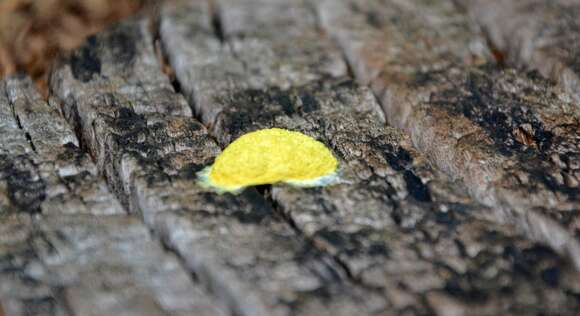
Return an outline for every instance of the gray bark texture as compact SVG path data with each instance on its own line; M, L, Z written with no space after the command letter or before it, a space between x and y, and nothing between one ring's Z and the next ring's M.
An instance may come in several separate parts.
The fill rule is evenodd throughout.
M359 1L321 1L319 6L325 27L340 42L359 77L370 84L380 99L389 122L407 132L415 145L437 167L455 179L461 180L471 195L479 202L504 213L497 221L512 223L532 239L548 244L557 251L568 254L576 267L580 269L579 218L579 172L579 113L571 95L537 74L499 68L485 61L486 56L470 50L479 33L469 31L469 23L446 0L428 3L417 1L379 5L375 2ZM367 46L384 45L384 54L367 53ZM370 13L379 15L379 21L369 22L368 17ZM357 32L358 28L373 29L368 32ZM388 19L391 13L402 19ZM387 35L393 40L384 42ZM374 73L368 69L380 69Z
M559 75L578 66L572 44L559 39L578 36L572 17L562 27L553 17L575 1L535 1L533 9L517 1L425 0L177 0L161 4L154 17L135 16L87 39L83 46L61 58L50 74L50 98L44 101L26 76L13 76L0 82L0 301L6 315L242 315L575 315L580 308L580 153L578 85ZM196 173L209 165L234 140L251 131L274 127L299 131L326 144L338 159L341 184L315 188L298 188L277 184L248 188L239 194L219 194L198 184ZM517 46L530 36L518 31L520 19L547 25L549 34L527 27L536 42L555 40L561 49L548 50ZM527 60L513 51L533 52ZM506 10L492 16L496 5ZM544 58L553 65L542 69Z
M2 81L0 100L0 125L2 140L0 147L0 200L2 220L0 226L0 295L6 315L164 315L168 313L179 315L203 314L214 309L203 292L190 276L175 255L166 252L138 217L126 214L121 205L108 188L88 154L79 149L79 141L56 107L46 102L35 92L29 79L22 77L14 77Z
M504 55L505 63L526 69L536 70L546 77L558 82L567 93L571 95L577 106L580 101L580 45L578 41L580 30L580 22L578 18L580 11L580 2L575 0L554 0L524 1L494 0L490 1L482 0L455 0L474 20L482 28L493 47Z

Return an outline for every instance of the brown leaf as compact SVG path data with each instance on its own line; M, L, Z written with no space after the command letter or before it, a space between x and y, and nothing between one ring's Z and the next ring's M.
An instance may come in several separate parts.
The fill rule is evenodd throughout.
M103 29L108 25L134 13L152 0L45 0L41 1L29 0L2 0L0 4L0 78L15 72L22 71L27 73L36 80L40 87L46 86L46 78L47 72L52 62L61 51L69 50L79 46L86 37Z

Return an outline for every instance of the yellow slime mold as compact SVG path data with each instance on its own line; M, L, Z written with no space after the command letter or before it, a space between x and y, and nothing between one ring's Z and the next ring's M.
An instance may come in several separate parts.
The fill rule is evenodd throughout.
M213 165L203 170L200 175L202 185L213 188L220 192L237 192L248 186L278 183L282 182L297 186L318 186L325 185L335 182L339 178L336 174L338 161L324 144L312 138L301 133L275 128L247 133L230 144L216 159Z

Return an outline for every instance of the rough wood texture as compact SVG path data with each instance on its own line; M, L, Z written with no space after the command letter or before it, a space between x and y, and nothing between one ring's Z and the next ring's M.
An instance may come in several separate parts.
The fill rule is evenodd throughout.
M529 1L491 0L454 0L462 7L480 24L494 47L502 53L506 63L510 65L537 70L546 77L557 81L574 99L576 104L580 104L580 45L578 41L580 34L580 22L577 18L580 14L580 2L573 0L539 0Z
M476 218L493 211L477 205L464 196L426 165L423 158L408 151L407 139L397 130L385 128L378 105L370 91L344 79L307 80L289 85L265 79L257 87L236 80L226 87L203 89L216 80L215 73L222 74L224 78L252 78L257 68L262 76L272 74L277 79L291 77L284 69L298 69L302 59L307 59L312 42L305 39L293 42L293 59L276 58L283 61L284 68L269 64L267 58L243 59L243 51L255 49L254 43L259 41L262 52L276 52L279 44L294 37L293 29L316 31L314 21L295 18L290 31L277 27L288 22L271 18L265 13L281 10L301 13L302 18L309 12L302 2L253 1L231 2L218 2L217 18L225 35L221 46L204 21L185 14L192 4L167 11L163 17L161 34L183 89L193 95L202 93L204 98L194 99L199 116L204 117L222 148L239 136L256 129L278 127L302 131L328 144L342 161L342 172L348 183L325 189L294 189L276 185L270 191L272 201L300 232L322 251L331 255L347 269L349 277L384 294L386 310L396 313L420 314L434 311L442 315L473 312L475 306L481 314L521 313L529 308L528 301L537 306L556 298L564 307L542 312L564 312L577 307L575 298L567 295L565 289L544 292L545 286L540 276L533 280L513 270L510 260L504 257L506 249L536 253L542 249L500 226ZM232 46L239 51L226 57L232 61L242 61L243 67L222 69L221 59L212 59ZM494 262L494 278L484 274L481 260L484 256L486 262ZM331 58L336 52L330 45L319 52L320 59ZM514 294L508 298L490 293L499 293L500 287ZM541 266L549 262L551 254L536 262ZM216 45L209 48L205 45L213 37ZM194 3L193 8L202 12L203 6ZM502 278L502 285L491 289ZM209 75L203 69L213 69ZM551 262L557 266L567 264Z
M262 0L216 0L215 4L216 8L214 13L219 24L224 38L236 59L244 65L245 73L244 77L252 88L274 86L284 89L295 85L299 85L322 78L342 76L346 73L347 69L339 49L333 42L317 29L317 15L308 2L304 0L288 1L275 0L266 2Z
M0 299L8 315L349 315L513 315L546 314L573 315L580 307L580 230L578 193L579 171L579 111L570 94L537 74L497 68L482 36L471 29L472 23L450 0L431 1L417 0L180 0L165 3L155 24L141 15L88 39L81 48L62 58L51 74L49 103L32 90L29 78L15 77L0 83ZM217 194L197 184L196 173L213 162L220 150L245 133L270 126L298 130L323 142L337 155L344 183L324 188L299 189L281 185L248 188L239 195ZM160 43L168 63L164 65L156 45ZM162 68L175 75L172 83Z
M490 57L483 37L471 31L468 19L459 13L450 0L432 1L411 1L397 0L391 1L345 0L334 1L330 0L311 1L318 11L321 27L337 41L348 60L357 79L366 84L370 84L379 79L389 79L395 82L399 80L404 82L415 75L417 71L440 70L455 64L478 64L484 62Z
M129 21L120 25L109 33L94 37L93 42L82 48L100 64L102 69L110 69L107 73L94 72L88 80L75 77L72 71L74 58L66 61L53 75L53 90L65 103L67 113L83 112L79 127L87 140L88 149L97 157L97 162L118 194L133 212L139 212L151 228L163 238L166 244L179 254L190 269L228 308L232 314L247 315L351 315L356 312L371 313L382 309L385 305L379 295L351 283L337 264L327 255L318 252L305 240L296 234L287 223L274 217L272 208L254 188L239 196L217 195L198 186L195 181L195 173L211 162L219 150L202 125L192 118L173 115L164 108L157 113L136 113L131 101L123 102L119 95L133 88L116 84L115 78L122 76L150 94L153 99L142 102L141 108L152 108L155 104L155 87L140 78L164 77L157 68L148 68L149 75L127 69L125 63L134 63L133 56L123 60L112 58L115 44L108 40L114 33L129 34L133 43L146 42L145 27L135 32L135 25L144 24L138 21ZM106 107L98 101L105 97L118 102L109 102ZM183 100L175 93L172 97L178 105Z
M165 253L158 242L152 239L147 228L136 218L123 215L105 216L100 217L88 215L49 216L41 218L32 218L28 215L22 214L3 218L0 227L1 244L0 249L0 294L8 315L213 315L218 315L208 299L199 289L193 286L187 274L174 257Z
M351 277L384 293L389 311L423 313L434 310L443 316L454 311L488 314L521 313L532 303L536 306L549 306L539 302L559 301L556 308L536 311L550 313L566 312L577 307L575 298L564 294L571 284L564 285L561 290L546 289L541 271L532 272L533 279L512 266L512 255L505 256L507 251L538 254L536 264L567 269L566 263L552 261L554 254L548 250L545 256L540 254L547 249L526 241L509 229L477 218L496 215L492 210L477 206L424 164L424 160L405 149L405 138L396 130L384 128L373 110L376 104L370 93L347 82L333 83L326 81L324 85L315 84L286 91L271 89L267 92L249 91L236 92L220 115L214 129L217 138L226 144L240 135L259 128L280 127L301 131L327 143L341 159L346 184L323 189L294 189L282 186L273 187L271 193L273 201L301 232L323 251L336 257L347 269ZM483 272L484 266L481 260L493 264L493 278ZM500 288L513 294L509 296L498 295Z
M505 214L497 220L507 220L526 232L531 238L548 244L559 252L568 254L580 269L580 251L578 231L578 145L578 112L569 95L548 82L531 74L500 70L492 66L468 67L464 57L466 53L456 48L461 42L465 48L478 37L477 33L468 31L468 24L447 0L430 4L420 1L384 3L380 6L368 1L321 2L319 7L326 29L338 39L362 80L370 80L376 94L380 97L389 122L402 128L410 134L414 144L444 171L465 183L472 196L487 206L502 210ZM380 58L365 53L369 47L375 47L381 42L382 50L373 49ZM371 12L378 13L379 21L369 22L368 16ZM398 10L400 19L388 19L389 14ZM381 69L376 76L365 69ZM357 28L373 30L368 32L356 32ZM394 39L385 43L384 36Z
M98 173L89 156L79 149L77 138L54 106L47 104L32 87L32 82L27 77L12 77L2 82L0 90L0 129L3 137L0 146L0 218L0 297L8 315L167 315L219 315L203 292L191 282L188 274L174 256L165 252L158 241L153 239L146 226L135 217L127 216Z
M234 88L258 89L273 86L284 88L326 77L336 77L346 74L347 69L339 50L334 46L333 42L315 29L315 13L302 1L272 1L265 5L260 1L215 1L216 13L211 12L209 2L188 3L179 0L174 8L181 4L181 9L166 8L166 12L172 9L171 18L162 18L161 27L162 39L172 65L183 86L183 90L204 124L209 124L214 121L221 108L220 102L215 100L221 91L226 92ZM215 33L213 15L224 22L220 32ZM199 104L213 103L212 111L201 111ZM261 33L245 40L245 32ZM282 19L271 12L287 12ZM227 42L223 43L219 36L227 38ZM278 38L274 43L271 39L274 35Z
M104 182L100 178L96 169L89 156L78 149L78 142L73 132L54 106L47 104L34 89L30 80L24 77L11 77L4 81L2 91L5 97L2 105L4 130L7 135L14 135L3 140L2 170L12 204L26 212L33 213L54 214L67 212L99 214L118 214L124 211L109 192Z

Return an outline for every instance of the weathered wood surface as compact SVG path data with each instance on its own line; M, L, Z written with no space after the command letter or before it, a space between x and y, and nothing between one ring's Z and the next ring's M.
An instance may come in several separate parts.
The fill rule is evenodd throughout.
M475 31L469 32L469 23L449 1L428 2L418 1L379 3L364 1L319 1L319 7L325 29L337 38L361 80L370 83L381 100L389 122L407 131L418 149L423 152L442 170L465 183L472 196L485 205L505 211L504 218L526 232L531 238L547 243L560 252L567 253L580 269L579 221L578 152L580 141L578 137L578 108L573 102L571 96L549 82L534 75L511 70L502 70L492 65L476 66L485 56L473 60L465 57L481 55L468 50L479 37ZM376 20L369 20L369 14L377 16ZM387 36L393 40L384 41Z
M522 312L516 304L502 303L503 295L491 296L481 300L450 294L450 288L458 284L462 291L474 293L495 282L478 275L480 267L475 258L461 254L455 243L459 241L467 248L475 247L474 241L492 232L503 236L501 242L478 245L491 261L501 262L501 254L491 249L524 246L518 238L500 226L478 220L476 216L464 218L459 213L484 213L493 211L478 206L465 197L461 198L441 177L431 183L438 191L433 192L423 184L435 176L427 165L412 166L414 157L403 147L404 137L395 130L384 129L378 106L370 92L347 80L316 79L287 87L296 74L288 69L300 69L302 60L307 59L314 43L303 37L302 27L311 32L318 32L308 17L310 7L300 2L274 1L217 1L217 16L222 26L224 42L221 46L208 21L183 13L193 6L179 7L162 16L161 35L172 61L177 65L177 77L184 91L193 96L203 94L204 98L192 99L200 116L212 127L211 132L222 147L242 134L257 129L277 126L305 132L327 143L342 160L348 184L326 189L300 190L274 186L270 196L278 208L305 237L310 239L320 250L332 255L345 267L352 278L383 293L389 310L399 312L410 311L422 314L431 310L445 315L455 311L467 312L471 306L479 306L482 313L505 313L501 306L510 306L512 312ZM257 12L302 12L291 19L292 30L286 31L289 22L274 18L252 19L250 14ZM321 33L316 37L317 55L323 60L332 60L335 51L330 44L324 46L325 36ZM514 293L524 293L533 282L515 277L509 281ZM244 80L257 74L277 73L276 80L248 83ZM216 70L231 82L227 87L212 85ZM243 67L224 67L220 59L210 58L224 53L232 63L241 63ZM563 296L564 312L575 307L575 298ZM451 225L431 213L437 210L450 217ZM287 51L280 48L286 43L292 43L292 58L286 58ZM261 58L250 59L241 57L245 48ZM470 281L454 275L450 271L469 276ZM203 13L203 6L195 3L193 9ZM458 225L458 231L449 232L449 227ZM316 75L324 72L311 67ZM450 269L443 273L442 264ZM269 64L269 57L278 62ZM492 294L499 291L487 288ZM514 272L509 267L505 273Z
M98 172L88 155L82 152L78 147L78 140L55 106L47 104L34 89L31 81L27 78L14 77L5 80L3 90L6 97L3 103L3 109L6 127L6 135L14 135L3 141L3 170L8 181L18 177L19 183L8 184L12 204L30 213L56 214L69 211L76 213L103 214L118 214L124 212L119 204L112 198L104 181L98 176Z
M0 228L2 256L1 295L7 315L170 315L219 315L203 292L192 284L188 275L174 256L168 255L152 237L146 227L137 218L120 215L99 217L87 215L70 215L62 217L32 218L26 214L4 218Z
M580 38L580 2L573 0L541 0L537 1L481 0L455 0L461 7L465 9L482 28L485 32L495 49L503 55L504 62L510 65L537 70L546 77L557 81L574 99L576 104L580 103Z
M495 67L486 39L474 27L478 16L464 14L452 1L288 0L179 0L162 7L155 22L139 15L95 36L60 62L51 74L49 103L33 91L28 78L14 77L1 83L0 101L0 299L8 315L419 315L574 314L580 307L580 268L578 204L578 108L571 93L538 75ZM244 133L270 126L298 130L327 144L339 159L344 183L326 188L299 189L278 185L247 189L239 195L219 195L196 184L196 172L209 165L225 146ZM154 45L160 44L168 61L162 61ZM163 70L169 67L175 76L173 84Z
M194 284L175 256L166 252L138 218L126 215L117 199L113 196L88 155L79 149L77 137L54 105L46 103L33 88L30 79L23 77L12 77L3 81L0 90L0 127L2 138L0 146L0 194L1 198L0 251L0 298L8 315L164 315L168 313L176 315L208 314L212 307L204 293Z
M318 315L350 315L361 310L367 313L382 309L384 304L377 294L350 283L339 266L327 255L317 251L303 238L295 233L287 223L276 217L271 205L253 188L239 196L225 195L219 196L197 185L195 181L195 172L211 162L219 152L219 148L206 132L205 128L193 118L165 113L139 113L133 108L132 97L120 98L124 91L142 92L129 86L115 84L123 77L136 80L134 84L150 94L156 94L155 86L139 78L164 77L158 67L147 68L148 74L141 75L126 66L136 55L123 60L112 58L117 43L111 40L116 32L128 35L134 43L146 45L148 31L143 21L123 23L110 33L94 38L92 46L82 47L100 64L101 72L93 72L89 81L74 75L70 59L53 75L54 90L60 99L65 100L66 113L83 112L86 118L80 120L80 128L87 139L87 145L116 191L132 212L140 213L149 227L163 238L168 246L178 253L191 270L233 314L250 315L286 315L295 314ZM152 101L143 101L140 107L151 108L156 104ZM98 101L105 97L111 100L105 107ZM144 51L153 57L152 44ZM178 94L173 94L176 103L181 100Z
M167 35L162 38L165 46L171 48L166 51L178 77L183 85L183 91L201 119L203 123L208 124L213 121L221 109L220 103L215 100L220 91L226 93L234 88L252 88L257 89L271 86L285 88L326 77L335 77L347 74L347 68L340 52L331 40L316 30L316 15L302 0L289 2L274 1L266 5L260 1L215 1L213 8L205 1L193 4L186 9L173 12L171 19L161 19L161 32ZM219 25L217 31L214 18L218 18L224 14L223 20L228 22ZM213 103L212 110L201 111L199 105ZM257 32L261 34L244 40L246 32ZM271 12L289 12L283 18ZM269 41L273 33L280 37L274 42ZM195 45L189 42L183 42L185 36L188 41L195 41ZM224 37L230 39L224 44Z

